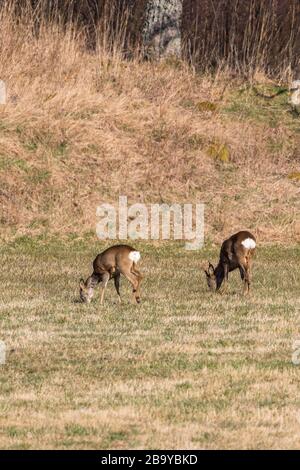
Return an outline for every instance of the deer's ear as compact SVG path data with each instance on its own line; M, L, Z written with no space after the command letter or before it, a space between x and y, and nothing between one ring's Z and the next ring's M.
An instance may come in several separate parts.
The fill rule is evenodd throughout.
M213 265L209 262L208 271L209 274L214 274L214 272L215 270Z
M83 289L85 288L85 284L83 279L80 279L79 284L80 288Z
M202 262L200 265L201 270L203 270L207 276L209 275L208 270L208 266L207 262Z

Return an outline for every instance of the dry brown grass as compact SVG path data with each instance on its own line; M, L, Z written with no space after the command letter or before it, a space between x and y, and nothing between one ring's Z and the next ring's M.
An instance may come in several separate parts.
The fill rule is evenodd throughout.
M0 367L0 448L289 448L299 446L299 370L292 363L292 341L299 338L299 247L261 247L262 241L294 243L299 240L299 179L290 176L299 174L299 118L291 115L285 95L268 102L256 96L248 85L223 73L201 77L185 64L171 59L157 64L123 60L117 47L112 47L100 34L96 52L86 51L84 31L57 23L41 23L39 35L33 35L31 11L17 24L9 8L0 12L0 76L8 85L8 103L0 109L0 202L1 206L0 283L0 338L9 349L6 365ZM88 306L77 303L79 277L88 274L90 261L105 245L83 234L95 229L95 209L100 202L116 202L118 194L128 195L130 202L206 202L206 251L186 253L179 244L137 244L143 255L143 304L134 307L126 301L120 306L115 303L112 285L102 309L97 299ZM208 259L216 260L218 253L209 244L244 226L258 234L259 246L254 272L253 295L247 299L240 296L241 284L233 274L228 294L221 296L209 294L199 266ZM256 81L273 88L263 76ZM62 242L70 233L76 241ZM2 243L15 235L16 240Z
M210 294L200 265L205 259L217 260L217 249L207 249L197 252L186 252L180 244L170 244L156 249L152 244L137 244L142 254L141 269L145 275L140 306L130 303L131 292L128 283L122 278L121 285L122 305L118 303L113 285L109 283L105 303L100 307L99 289L90 305L78 304L78 279L89 273L91 260L105 246L96 241L78 239L67 243L56 240L38 241L28 237L0 246L1 273L0 340L6 342L8 352L6 365L0 365L0 447L6 449L67 448L98 449L213 449L217 448L234 449L299 448L299 385L299 367L292 363L293 342L300 336L299 307L299 248L273 247L258 248L254 265L252 294L246 298L242 296L242 284L237 273L231 273L228 292L223 295Z
M100 34L96 52L86 51L84 32L73 26L62 27L60 23L41 23L39 35L33 34L31 11L17 24L9 8L0 12L0 76L8 85L8 103L0 109L0 171L1 233L8 237L12 234L84 232L95 229L95 207L102 202L116 202L118 194L126 194L131 202L192 202L201 201L206 203L206 230L210 237L219 239L242 226L254 230L262 241L294 241L299 238L299 181L287 178L290 173L299 171L299 120L290 116L286 96L268 103L255 97L248 86L223 74L213 77L196 75L185 63L170 60L159 63L143 63L137 59L130 61L122 59L117 45L112 48ZM212 157L211 147L227 145L230 160L226 163ZM216 110L203 110L203 102L216 103Z

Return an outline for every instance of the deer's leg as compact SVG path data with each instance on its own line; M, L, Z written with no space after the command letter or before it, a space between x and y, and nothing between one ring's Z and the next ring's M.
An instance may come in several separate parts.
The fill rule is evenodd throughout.
M252 262L250 258L247 259L246 273L247 291L248 294L250 292L251 274Z
M241 263L239 267L241 278L244 283L244 293L245 295L249 293L250 285L250 267L248 262L246 260L246 262L242 264Z
M131 272L141 279L143 278L143 276L139 270L137 268L135 263L134 263L131 269Z
M226 282L228 279L228 265L225 263L224 262L219 270L217 267L216 280L216 291L223 292L224 290L223 288L221 291L221 287L224 281L225 281L225 285L226 287Z
M143 275L142 274L138 269L135 263L134 262L131 271L137 278L138 280L138 285L137 290L139 297L140 295L140 285L143 279Z
M114 282L115 288L117 292L119 301L119 303L121 303L120 288L120 273L119 273L114 276Z
M105 272L102 277L102 285L101 294L100 303L102 306L104 298L104 293L107 286L107 284L110 278L110 274L107 272Z
M245 295L249 294L250 286L250 281L248 269L247 268L245 272L245 276L244 293Z
M143 275L142 274L138 269L136 263L133 263L132 267L131 268L131 272L137 276L140 281L143 279Z
M223 265L224 273L223 290L225 293L228 287L228 282L229 268L228 264L225 264Z
M141 280L139 277L139 276L136 272L135 274L130 271L123 271L122 273L127 279L131 284L133 288L133 294L134 298L137 303L140 303L139 291L139 287Z

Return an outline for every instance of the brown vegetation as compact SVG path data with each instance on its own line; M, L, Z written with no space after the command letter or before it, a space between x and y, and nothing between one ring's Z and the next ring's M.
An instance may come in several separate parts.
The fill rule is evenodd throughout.
M273 76L281 76L298 69L300 37L299 32L300 6L297 0L240 0L184 0L183 9L183 32L188 53L192 53L192 61L200 70L214 69L222 64L240 73L251 74L258 67Z
M87 49L84 30L71 24L41 21L38 34L33 27L34 19L29 9L18 22L7 6L0 14L0 78L6 81L8 89L8 102L0 110L0 170L1 234L60 233L94 231L96 206L102 202L117 202L118 194L126 194L131 202L206 202L206 230L210 237L220 239L238 228L249 228L257 234L260 240L294 242L299 236L299 180L287 176L299 171L299 130L298 117L292 116L288 106L286 93L268 103L254 94L248 84L223 72L213 76L197 74L183 62L169 59L160 63L146 63L136 59L128 61L121 57L122 27L114 43L107 40L109 34L96 34L97 46L94 53ZM256 81L274 87L263 76Z

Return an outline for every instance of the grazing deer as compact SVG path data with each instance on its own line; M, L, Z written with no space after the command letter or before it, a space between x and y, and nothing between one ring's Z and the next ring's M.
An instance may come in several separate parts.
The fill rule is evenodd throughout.
M109 280L113 278L115 287L119 298L119 302L121 302L120 291L120 275L123 274L132 285L135 302L140 303L140 284L143 277L137 268L137 264L141 257L140 252L127 245L115 245L98 254L93 263L93 274L84 282L83 278L80 281L80 297L83 302L89 303L93 296L95 287L98 283L102 283L101 299L100 303L103 303L105 289Z
M256 243L255 237L249 231L240 231L224 241L221 247L219 262L215 269L210 262L207 270L205 270L208 287L212 290L219 290L223 282L226 284L228 280L228 273L238 268L240 272L241 279L244 281L244 293L247 294L250 288L252 257L255 251Z

